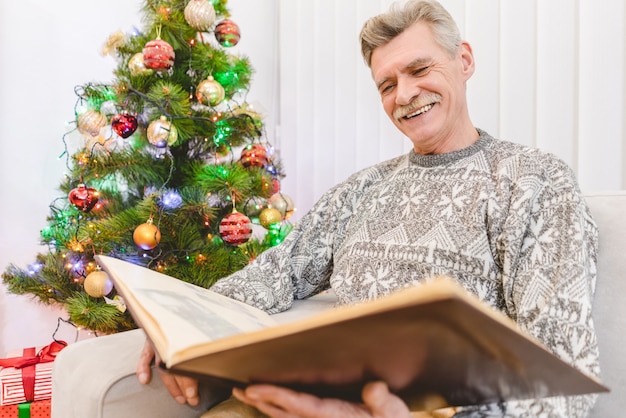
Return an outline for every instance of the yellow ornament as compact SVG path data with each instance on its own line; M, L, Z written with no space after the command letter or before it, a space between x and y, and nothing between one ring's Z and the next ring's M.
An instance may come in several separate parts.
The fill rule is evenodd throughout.
M216 13L212 4L207 0L190 0L184 10L184 17L188 24L193 28L199 31L208 31L212 26L216 18Z
M88 274L84 281L84 289L87 294L95 298L99 298L108 295L113 289L113 284L109 277L107 273L103 271L98 270Z
M262 210L259 216L260 223L263 227L268 228L273 225L281 222L282 218L281 213L277 209L273 208L267 208Z
M128 65L130 72L132 76L147 76L152 74L155 71L145 66L143 53L140 52L133 55L129 61Z
M225 97L225 91L223 87L219 82L215 81L213 77L209 76L207 79L199 83L196 90L196 97L198 101L206 105L215 106L222 102Z
M152 217L147 222L140 225L134 230L133 236L133 240L135 244L139 247L144 250L151 250L155 248L159 243L161 238L161 233L157 226L153 224Z
M77 117L77 125L79 132L89 137L95 137L99 135L101 129L107 124L107 120L106 116L99 112L94 110L88 110Z
M176 141L178 137L177 128L170 122L169 122L165 116L161 116L160 119L154 121L149 124L147 131L147 136L150 143L159 148L164 148L169 145L173 145Z

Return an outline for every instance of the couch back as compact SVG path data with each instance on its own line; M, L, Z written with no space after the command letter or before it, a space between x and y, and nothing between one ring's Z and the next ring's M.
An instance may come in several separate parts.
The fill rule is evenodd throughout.
M590 417L594 418L619 417L626 411L626 191L590 194L585 196L586 200L599 229L599 254L596 291L593 309L593 314L600 350L601 381L610 388L611 392L600 395Z

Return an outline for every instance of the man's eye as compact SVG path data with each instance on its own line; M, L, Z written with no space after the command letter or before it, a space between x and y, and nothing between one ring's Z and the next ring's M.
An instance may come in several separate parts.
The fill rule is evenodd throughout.
M382 86L381 86L379 90L381 95L384 94L386 94L392 91L395 86L394 84L386 84Z
M426 75L430 67L426 66L428 67L421 67L417 69L415 69L412 73L412 75L417 76L421 76Z

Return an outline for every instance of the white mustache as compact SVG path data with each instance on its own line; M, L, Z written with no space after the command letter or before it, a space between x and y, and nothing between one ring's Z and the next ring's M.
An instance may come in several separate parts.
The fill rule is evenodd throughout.
M420 95L407 105L401 107L393 111L393 115L394 119L399 121L400 119L409 115L420 109L433 104L441 102L442 97L438 94L432 93L424 95Z

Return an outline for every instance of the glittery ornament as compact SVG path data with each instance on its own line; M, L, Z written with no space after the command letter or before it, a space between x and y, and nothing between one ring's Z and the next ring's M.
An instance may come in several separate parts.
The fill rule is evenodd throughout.
M246 167L254 166L259 167L265 167L268 162L267 151L265 147L261 144L255 143L247 146L242 150L240 160L243 166Z
M85 292L89 295L95 298L99 298L108 295L113 289L113 284L110 278L106 272L102 271L95 271L88 274L83 283Z
M99 194L97 190L93 188L86 187L85 184L80 184L69 192L68 197L69 201L78 209L86 213L90 211L94 208L97 203L99 199Z
M167 120L166 116L161 116L160 118L150 123L147 130L147 136L150 143L158 148L164 148L175 143L178 137L178 133L177 130L173 124Z
M219 232L222 239L226 242L232 245L239 245L248 241L252 234L252 224L250 219L245 215L234 210L233 212L225 216L221 221L219 227Z
M277 209L280 213L283 219L287 219L292 216L295 209L293 200L287 195L283 193L275 193L270 197L268 206Z
M216 18L216 13L212 4L207 0L190 0L184 10L184 17L188 24L193 28L199 31L208 31L214 23Z
M84 135L92 137L98 136L101 128L107 124L107 120L106 116L99 112L95 110L88 110L77 117L77 126L79 131Z
M240 39L240 30L237 24L230 20L227 19L222 21L216 26L215 31L215 36L218 43L224 47L231 47L237 45Z
M132 76L146 76L150 75L155 72L151 69L146 67L144 59L143 53L135 53L131 58L128 63L129 70Z
M225 97L225 91L222 85L216 81L214 79L211 75L207 79L199 83L196 90L196 97L198 101L206 105L215 106L222 102Z
M133 240L135 244L139 247L144 250L151 250L155 248L159 243L161 238L161 233L157 226L153 224L152 217L147 222L142 224L135 228L133 235Z
M274 208L268 207L262 211L259 217L260 222L263 227L268 228L271 226L281 222L282 218L281 214L278 210Z
M123 113L113 116L111 121L111 125L114 132L118 135L123 138L127 138L133 134L136 130L138 126L138 122L136 117L129 114Z
M174 50L170 44L161 39L158 38L148 42L143 49L143 56L145 67L156 70L166 70L173 67L175 55Z

